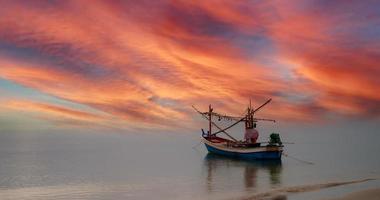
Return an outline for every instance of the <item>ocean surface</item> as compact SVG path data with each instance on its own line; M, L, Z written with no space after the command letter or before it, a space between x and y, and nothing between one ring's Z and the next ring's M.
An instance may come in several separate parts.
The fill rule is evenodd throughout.
M380 187L380 135L375 124L368 125L352 123L349 128L330 125L322 128L317 126L287 127L281 134L283 141L294 142L285 146L285 153L290 156L284 156L280 162L251 162L231 159L210 155L200 142L199 133L155 133L133 134L57 132L31 133L18 133L0 132L0 199L24 200L35 199L79 199L205 199L322 199L341 196L347 193L368 188ZM271 130L267 127L261 127L260 140L265 141Z

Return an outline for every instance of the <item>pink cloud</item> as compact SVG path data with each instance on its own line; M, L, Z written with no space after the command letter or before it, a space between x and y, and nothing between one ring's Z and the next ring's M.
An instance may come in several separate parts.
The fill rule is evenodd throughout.
M141 1L132 5L125 2L117 3L94 1L89 5L84 1L65 1L58 5L5 3L0 9L0 77L66 100L86 105L112 116L131 123L156 126L176 126L178 120L191 122L191 104L202 105L214 104L223 112L240 113L243 106L253 97L255 106L269 97L275 100L271 108L264 114L278 119L301 120L315 120L330 112L353 115L378 116L372 110L374 104L380 100L377 77L380 73L378 69L379 38L369 39L356 32L357 27L372 30L370 26L380 19L360 3L348 4L359 13L369 12L368 22L356 19L354 14L347 14L333 5L327 8L319 4L276 1L272 2L233 1L217 2L159 1L155 2ZM272 67L261 60L267 60L280 63ZM250 44L261 44L251 48Z

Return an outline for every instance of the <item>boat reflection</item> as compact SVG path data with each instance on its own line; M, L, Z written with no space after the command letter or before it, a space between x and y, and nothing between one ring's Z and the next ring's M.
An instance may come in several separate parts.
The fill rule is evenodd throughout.
M221 156L210 153L205 156L204 161L205 165L207 169L207 186L209 193L217 188L221 190L225 187L237 186L238 187L243 184L246 189L249 190L255 189L257 187L270 187L275 186L281 184L281 175L282 167L281 160L251 160L253 161L240 160ZM258 175L260 178L264 178L261 184L258 180ZM270 185L264 186L263 185L270 183L268 184ZM270 177L267 180L266 176ZM260 184L259 186L256 184Z

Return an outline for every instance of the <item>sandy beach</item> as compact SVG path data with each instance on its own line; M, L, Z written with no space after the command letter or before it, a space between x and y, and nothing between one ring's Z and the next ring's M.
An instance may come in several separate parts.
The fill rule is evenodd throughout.
M359 199L372 200L379 200L380 198L380 188L374 188L376 189L371 189L355 192L349 194L345 196L339 198L329 199L330 200L355 200Z

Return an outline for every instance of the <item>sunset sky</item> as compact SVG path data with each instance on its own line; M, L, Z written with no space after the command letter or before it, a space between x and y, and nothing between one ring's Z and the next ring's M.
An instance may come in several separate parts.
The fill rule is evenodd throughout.
M259 113L261 117L268 117L282 121L300 123L322 123L336 119L379 121L380 111L380 1L319 0L237 1L232 0L184 1L167 0L107 1L78 0L68 1L6 1L0 1L0 131L22 130L67 129L81 130L91 128L119 130L146 129L153 130L198 129L199 118L192 109L191 104L205 110L210 103L221 113L240 115L251 97L254 107L272 97L273 102Z

